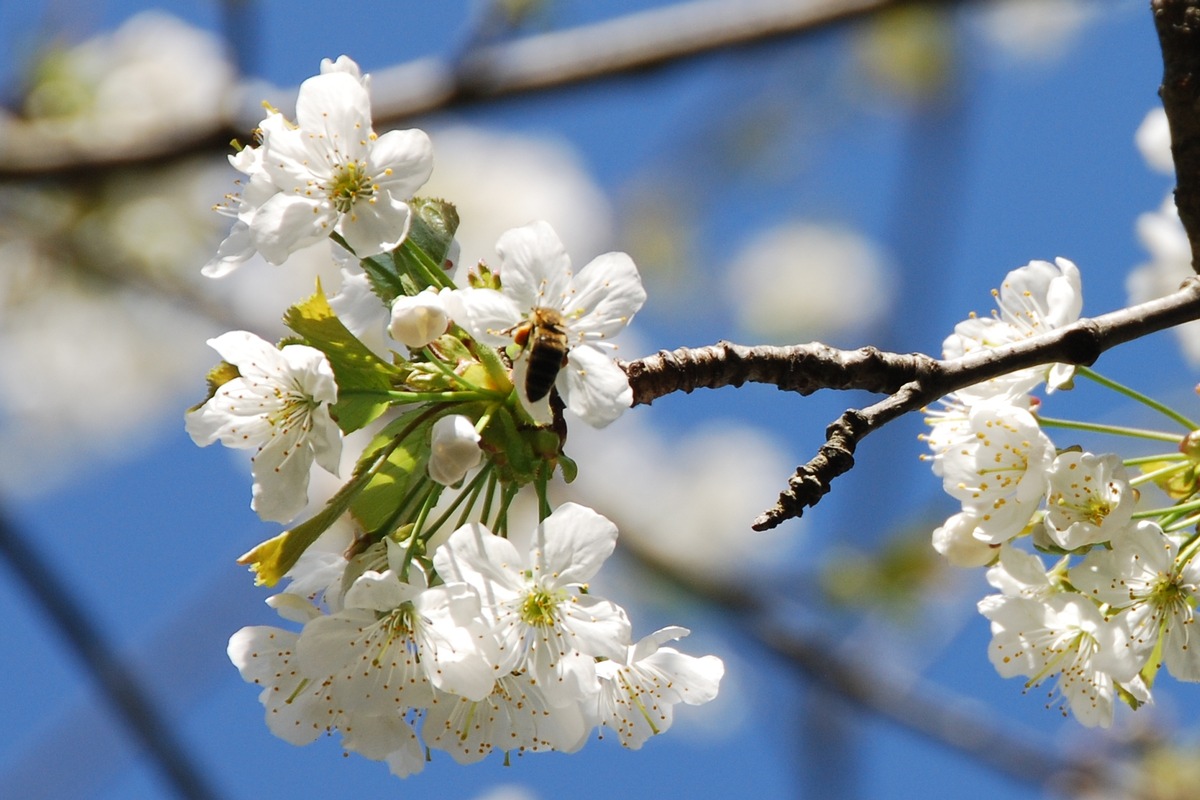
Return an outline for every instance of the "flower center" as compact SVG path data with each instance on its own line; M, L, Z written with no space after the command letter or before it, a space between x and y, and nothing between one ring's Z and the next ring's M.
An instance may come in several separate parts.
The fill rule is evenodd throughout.
M328 195L332 204L339 213L349 213L355 203L363 198L370 199L373 195L377 187L372 183L370 176L366 174L365 166L357 162L350 162L342 165L327 189Z
M555 611L557 604L557 598L549 590L538 588L529 592L522 601L521 614L522 618L528 625L538 627L551 627L555 624L557 617Z

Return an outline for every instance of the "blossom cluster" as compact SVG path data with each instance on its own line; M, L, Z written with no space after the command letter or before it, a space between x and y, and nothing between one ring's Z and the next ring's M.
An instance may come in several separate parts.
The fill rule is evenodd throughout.
M420 771L430 750L443 750L464 764L493 752L576 751L597 728L608 728L629 749L670 728L676 703L700 704L715 698L724 667L715 656L693 657L666 645L689 631L669 626L636 641L625 609L590 592L589 583L616 546L617 526L591 508L572 503L550 507L547 485L557 475L571 481L577 468L564 452L567 413L601 429L633 402L627 377L613 359L613 339L646 300L637 268L625 253L606 253L576 272L553 227L539 220L501 235L494 264L456 271L456 208L446 201L414 197L433 169L430 142L422 131L373 132L367 77L344 55L300 86L295 122L272 110L261 123L258 141L230 159L247 180L219 211L233 218L232 230L203 272L219 279L256 254L279 265L297 250L327 238L342 269L342 289L330 298L321 290L287 310L284 320L295 335L276 345L246 331L232 331L209 341L223 361L209 373L209 398L186 413L186 429L201 447L215 442L252 451L252 508L263 518L291 526L242 556L262 584L289 583L267 601L291 627L247 626L231 637L228 654L246 681L259 685L270 731L296 745L339 731L343 745L405 776ZM366 443L333 496L312 499L314 471L340 475L344 451L362 436ZM537 523L521 524L519 499L533 495Z
M1188 643L1200 586L1196 453L1191 443L1198 425L1153 401L1081 367L1077 373L1143 401L1184 428L1182 435L1067 422L1044 417L1042 402L1031 393L1044 383L1048 392L1070 388L1078 370L1068 365L1057 364L1025 369L966 388L946 398L938 409L927 409L929 460L945 491L962 507L932 534L934 547L957 567L987 567L987 582L998 591L979 600L978 609L991 622L990 660L1003 677L1025 676L1027 689L1052 681L1047 707L1057 705L1087 726L1110 726L1117 698L1134 708L1151 700L1151 687L1161 664L1178 680L1200 681L1200 649ZM1068 325L1079 318L1082 302L1079 269L1061 257L1054 264L1038 260L1009 273L996 296L998 309L992 316L962 321L943 345L947 357L1002 345ZM1043 429L1055 425L1178 443L1176 452L1126 459L1114 453L1090 453L1077 446L1058 448ZM1142 487L1162 486L1174 503L1158 509L1141 508Z

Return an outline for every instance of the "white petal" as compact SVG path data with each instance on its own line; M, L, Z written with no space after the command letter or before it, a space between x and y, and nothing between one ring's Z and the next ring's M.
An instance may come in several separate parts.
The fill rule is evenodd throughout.
M614 551L618 534L616 525L593 509L569 501L560 506L538 526L533 559L536 579L539 575L554 576L553 586L567 586L586 583L596 574L604 562Z
M489 289L465 288L446 293L447 308L455 322L464 328L481 343L493 346L501 346L513 342L513 328L523 321L524 315L508 294Z
M346 72L331 72L309 78L301 84L296 105L296 121L303 135L316 137L322 148L331 153L339 153L339 163L361 160L366 154L372 124L370 100L367 91L359 80ZM265 160L271 160L269 148Z
M328 236L336 220L336 213L324 198L315 199L279 193L258 209L250 227L256 249L268 262L279 265L285 262L291 253Z
M432 145L427 133L418 129L390 131L381 135L372 143L367 165L368 173L383 192L391 194L395 199L408 200L430 177L433 167Z
M609 338L624 328L645 302L646 295L635 264L626 253L612 252L598 257L583 268L575 277L574 285L576 292L563 309L573 332L583 332L589 342Z
M559 374L557 381L559 392L569 410L589 425L599 428L610 424L632 405L632 392L626 375L609 356L594 348L586 345L572 348L568 355L568 363Z
M357 200L349 212L341 216L337 228L356 255L364 258L394 249L407 237L411 223L411 210L406 202L385 196Z
M500 259L499 271L503 292L521 311L522 318L536 307L565 308L571 293L571 262L559 237L550 225L542 220L505 232L497 242L496 249Z

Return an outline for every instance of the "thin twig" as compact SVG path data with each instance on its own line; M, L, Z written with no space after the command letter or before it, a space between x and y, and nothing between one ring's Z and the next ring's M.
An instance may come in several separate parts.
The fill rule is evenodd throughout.
M920 354L891 354L868 348L848 352L816 343L786 347L746 347L724 342L705 348L684 348L621 364L629 378L635 404L646 404L669 393L758 382L807 395L821 388L861 389L889 395L871 407L847 411L827 429L827 440L814 459L798 468L776 505L753 521L756 531L772 528L812 507L829 491L832 480L852 468L856 446L867 434L954 391L1024 368L1056 363L1090 365L1107 349L1200 317L1200 278L1194 278L1170 295L1069 325L1034 337L1000 347L980 349L957 359L939 360Z

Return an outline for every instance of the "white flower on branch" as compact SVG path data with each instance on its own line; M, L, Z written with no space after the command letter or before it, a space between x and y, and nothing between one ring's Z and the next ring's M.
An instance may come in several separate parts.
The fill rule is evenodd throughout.
M1118 538L1130 523L1137 495L1129 484L1127 474L1119 456L1112 454L1099 456L1069 450L1057 456L1047 473L1049 484L1045 522L1046 535L1058 546L1070 550Z
M251 178L245 192L230 210L237 220L219 253L203 270L210 278L225 275L256 251L273 264L282 264L293 251L338 233L358 256L365 257L393 249L405 240L412 219L408 201L432 172L432 147L426 134L419 130L396 130L377 136L372 129L371 106L364 79L348 59L323 66L329 70L300 84L294 125L278 113L271 113L261 122L262 145L246 148L230 159L233 165Z
M469 583L478 591L500 646L499 674L527 671L553 706L573 705L594 697L597 691L596 657L622 658L630 636L630 625L623 608L586 592L587 584L613 550L618 532L614 524L593 510L574 503L565 503L538 525L528 549L518 549L513 540L499 537L477 522L456 530L434 553L434 566L443 580Z
M624 659L599 661L597 668L601 686L596 713L598 721L615 732L625 747L638 750L646 740L669 729L673 721L674 706L680 702L696 705L708 702L716 697L724 669L722 661L714 656L693 657L661 645L688 635L689 630L679 627L668 627L651 634L628 648Z
M284 522L292 520L306 505L310 469L314 461L328 472L338 474L342 435L330 413L330 405L337 400L337 387L329 361L321 351L304 345L289 345L279 348L246 331L233 331L208 341L224 360L238 369L238 376L222 384L208 401L186 415L186 429L198 446L207 446L219 440L228 447L258 450L253 458L253 507L263 519Z
M1034 261L1008 273L998 291L993 291L998 307L989 318L972 317L956 325L955 330L943 343L943 353L948 358L956 358L987 348L993 348L1032 337L1077 322L1083 308L1079 270L1074 263L1064 258L1057 258L1054 264L1044 261ZM1002 398L1012 403L1045 380L1050 390L1068 387L1074 374L1073 365L1055 364L1019 370L958 391L956 395L968 405L990 398Z
M1149 700L1149 693L1136 675L1138 666L1125 646L1126 633L1118 623L1105 620L1093 603L1077 594L1056 594L1043 601L1024 597L990 595L979 602L979 611L991 621L992 639L989 649L989 658L1001 677L1026 676L1028 689L1051 679L1056 681L1048 696L1047 708L1060 697L1064 714L1068 708L1081 723L1089 727L1109 727L1112 722L1117 684L1141 701Z
M1193 557L1179 561L1179 545L1154 522L1142 520L1122 537L1112 539L1112 550L1096 549L1078 566L1071 570L1071 582L1082 592L1115 609L1123 609L1122 615L1129 629L1128 646L1142 664L1148 659L1162 636L1162 655L1169 672L1179 680L1200 681L1200 647L1189 635L1195 631L1195 605L1200 596L1200 563Z
M542 355L546 360L534 369L541 373L553 366L553 382L568 409L587 423L599 428L612 422L633 402L627 377L609 355L616 347L609 340L626 326L647 298L636 267L627 254L615 252L600 255L575 274L562 242L548 223L541 221L506 232L496 244L502 290L467 288L448 294L452 317L481 342L499 347L528 336L525 343L536 342L539 335L554 340L556 348ZM520 398L535 420L545 423L551 420L548 396L530 397L528 375L537 345L528 343L514 364L514 377ZM566 359L561 369L552 363L557 355Z
M942 460L944 489L978 520L973 535L984 543L998 544L1016 537L1027 525L1046 494L1046 474L1055 456L1053 443L1041 430L1031 413L1020 408L994 403L986 403L971 408L968 423L969 437L960 445L947 449Z
M304 673L318 675L353 674L354 680L336 683L328 689L347 712L380 713L385 709L402 716L411 708L429 706L435 689L479 701L491 691L495 678L493 667L496 657L475 590L460 582L428 587L423 571L410 564L408 581L401 580L394 568L402 566L403 546L389 542L389 568L382 573L369 570L356 579L346 594L341 612L315 618L306 625L295 647Z

